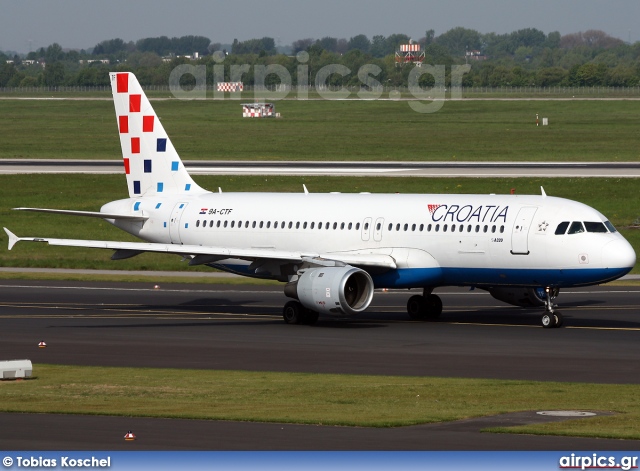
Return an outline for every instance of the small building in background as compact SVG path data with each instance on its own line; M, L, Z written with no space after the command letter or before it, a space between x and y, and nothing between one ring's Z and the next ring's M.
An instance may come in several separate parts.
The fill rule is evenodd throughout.
M275 117L279 117L275 112L275 105L272 103L246 103L242 104L243 110L243 117L256 118Z
M469 60L482 61L487 59L487 56L482 53L481 51L477 50L473 50L469 51L466 51L466 59Z

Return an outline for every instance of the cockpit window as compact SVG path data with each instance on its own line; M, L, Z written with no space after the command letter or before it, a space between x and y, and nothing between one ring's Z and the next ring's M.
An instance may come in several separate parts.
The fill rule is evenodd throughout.
M611 222L607 220L607 221L604 222L605 225L611 233L614 233L618 231L616 229Z
M602 222L591 222L585 221L584 224L587 232L598 233L606 233L608 232L605 226Z
M565 222L561 222L556 229L555 234L558 235L564 235L569 225L569 222L567 221L563 221Z
M582 222L577 221L572 223L569 229L568 234L572 234L583 233L584 231L584 227L582 223Z

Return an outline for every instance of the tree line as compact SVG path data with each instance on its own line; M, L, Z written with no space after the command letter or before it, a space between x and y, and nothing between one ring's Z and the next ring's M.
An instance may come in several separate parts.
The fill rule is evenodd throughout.
M248 71L241 76L246 85L254 85L254 65L279 65L288 70L294 85L314 83L317 72L327 65L336 64L347 67L352 73L330 75L326 84L338 86L362 86L367 83L357 73L364 64L376 65L380 71L374 78L380 84L395 87L406 87L411 66L397 67L395 55L401 44L408 44L411 38L403 33L386 36L357 35L348 39L331 37L298 39L286 47L277 47L274 39L267 37L242 41L234 40L232 44L213 43L204 36L158 37L126 42L119 38L102 41L89 50L65 50L57 43L22 56L0 53L0 87L75 86L109 86L108 71L133 71L143 85L167 85L171 71L179 64L206 65L208 83L213 85L215 65L223 64L226 80L230 79L233 66L249 65ZM599 30L562 35L558 32L545 33L533 27L504 34L484 33L458 26L438 36L431 29L414 42L421 45L427 64L445 65L449 75L452 65L472 63L471 71L463 76L463 87L577 86L640 86L640 41L630 45ZM307 51L305 77L298 78L301 63L297 53ZM266 85L276 85L280 79L272 73L266 79Z

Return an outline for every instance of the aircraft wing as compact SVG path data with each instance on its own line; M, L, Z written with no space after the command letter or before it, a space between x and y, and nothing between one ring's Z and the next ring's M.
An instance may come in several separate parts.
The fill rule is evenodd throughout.
M269 248L251 248L245 249L195 245L185 245L158 243L110 241L30 237L18 237L5 227L4 229L9 237L8 249L11 250L16 243L20 241L45 242L51 245L115 250L114 258L126 258L144 252L165 253L186 256L193 256L195 264L217 261L229 258L235 258L245 260L279 260L289 262L308 262L322 265L324 261L336 261L351 265L390 268L396 268L395 260L388 255L376 254L324 254L277 250Z
M77 216L92 217L106 219L138 221L144 221L148 219L148 217L144 216L126 215L97 212L87 211L65 210L56 209L34 208L19 207L21 208L13 208L14 210L38 212Z

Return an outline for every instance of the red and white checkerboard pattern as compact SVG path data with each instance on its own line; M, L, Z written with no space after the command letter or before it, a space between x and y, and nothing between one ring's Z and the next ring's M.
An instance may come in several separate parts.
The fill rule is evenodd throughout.
M243 117L255 118L270 117L275 117L275 108L273 104L269 103L260 103L258 104L243 104Z
M218 82L217 85L217 91L222 92L234 92L243 91L243 83L241 82Z

